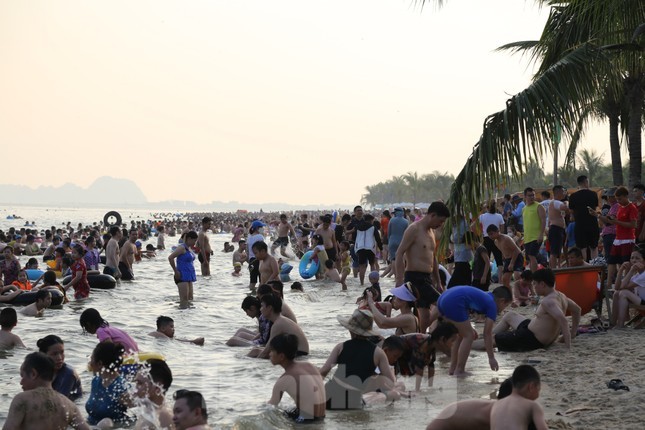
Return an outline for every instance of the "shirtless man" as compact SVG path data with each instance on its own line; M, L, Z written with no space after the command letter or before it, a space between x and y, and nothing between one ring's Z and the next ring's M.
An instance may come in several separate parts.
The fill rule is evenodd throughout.
M518 280L524 268L524 259L521 250L510 236L501 233L496 225L490 225L487 229L488 237L494 240L495 246L502 252L503 260L503 270L502 281L503 285L511 291L511 280L514 274L515 280Z
M548 239L550 244L549 267L553 269L559 266L559 262L562 252L566 235L566 224L564 216L565 212L568 212L568 205L563 201L566 195L564 189L560 184L553 187L554 199L549 203L547 212L548 226Z
M461 430L465 429L472 430L490 430L490 412L494 403L492 400L485 400L478 399L474 400L465 400L452 403L443 409L426 428L426 430Z
M289 239L289 233L296 237L296 233L293 227L287 220L287 214L280 214L280 221L277 226L278 237L273 243L271 247L271 254L273 254L278 247L280 247L281 256L288 257L285 251L290 242Z
M106 246L106 262L103 273L114 277L117 279L121 277L121 274L118 267L119 265L119 242L122 237L122 230L117 226L112 226L109 230L111 237Z
M395 261L396 285L399 286L411 281L413 287L417 290L419 299L417 300L416 305L419 315L420 332L425 333L431 323L430 312L430 306L437 302L440 293L443 289L440 279L437 259L435 253L436 245L434 229L441 227L450 215L448 208L444 203L436 201L431 204L426 215L420 220L410 225L405 231L396 253Z
M490 416L490 430L504 430L527 429L532 422L537 430L544 430L548 429L545 419L543 409L536 401L539 396L541 386L539 373L531 365L520 365L514 371L511 379L513 387L512 392L510 395L493 403Z
M201 264L201 272L204 277L210 275L210 259L213 252L210 245L208 237L206 233L211 228L212 220L210 217L204 217L201 224L201 228L198 234L197 244L196 244L199 250L198 258Z
M247 261L248 256L246 250L246 240L244 239L240 239L238 243L238 249L234 251L232 259L233 264L238 263L242 265Z
M576 336L581 313L581 309L577 304L555 289L555 277L552 269L540 269L533 273L533 283L536 293L542 297L534 319L528 319L521 315L514 312L507 312L493 330L494 343L500 351L529 351L541 348L545 348L555 342L561 333L566 347L570 350L572 339ZM484 341L478 340L473 343L473 349L481 349ZM572 314L572 322L570 328L566 316L567 311Z
M138 237L138 233L136 229L131 229L129 233L128 241L125 242L120 252L119 263L119 270L121 274L121 279L126 280L134 280L133 266L135 259L135 255L137 251L136 244Z
M279 269L277 261L273 256L268 253L268 248L265 242L259 241L253 244L252 249L256 258L259 262L260 283L265 284L273 280L279 280Z
M42 289L36 292L36 301L33 303L23 308L20 312L22 315L29 316L42 316L45 309L51 305L52 300L52 296L50 290Z
M30 429L39 430L56 430L66 428L70 426L76 429L90 429L76 405L71 400L52 389L52 382L54 375L54 361L45 354L38 352L27 354L20 369L22 392L16 395L11 403L3 429L8 430Z
M329 260L336 262L338 251L338 244L336 239L335 230L330 228L332 220L331 216L327 214L322 217L322 224L316 229L315 233L321 236L323 240L323 244Z
M278 297L272 294L268 294L261 297L260 302L261 302L260 311L263 316L272 323L269 340L266 345L270 345L272 339L280 334L294 334L298 339L298 349L296 356L309 355L309 346L308 341L304 333L297 323L281 315L282 307L282 300ZM262 348L254 348L249 352L248 356L258 358L269 358L270 346Z
M326 397L323 379L318 369L309 362L294 362L298 349L298 339L296 335L284 333L273 337L269 345L270 350L269 357L272 364L282 366L285 371L278 379L273 387L271 399L267 402L275 407L279 404L284 392L288 393L296 403L296 408L287 412L287 415L298 423L309 423L322 420L325 416L326 406Z

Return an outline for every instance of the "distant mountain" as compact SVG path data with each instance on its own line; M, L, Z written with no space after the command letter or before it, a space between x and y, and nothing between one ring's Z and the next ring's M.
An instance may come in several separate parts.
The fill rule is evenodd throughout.
M0 203L28 205L50 205L61 206L76 205L103 206L108 205L112 206L121 205L143 205L147 204L147 198L135 183L131 180L108 177L100 177L86 189L81 188L76 185L67 183L60 187L42 186L35 189L18 185L0 185Z

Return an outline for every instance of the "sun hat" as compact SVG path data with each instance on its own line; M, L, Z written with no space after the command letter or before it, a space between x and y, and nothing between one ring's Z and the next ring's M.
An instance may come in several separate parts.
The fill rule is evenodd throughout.
M379 334L372 330L373 322L373 317L370 311L356 309L350 317L337 316L338 322L352 333L362 336L378 336Z
M392 289L390 289L390 293L399 299L408 302L415 302L417 299L411 291L408 283L405 283L400 286Z

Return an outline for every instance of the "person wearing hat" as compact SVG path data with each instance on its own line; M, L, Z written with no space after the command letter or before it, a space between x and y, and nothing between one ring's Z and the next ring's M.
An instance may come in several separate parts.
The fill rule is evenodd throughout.
M418 318L414 315L413 310L417 298L410 283L406 283L398 287L390 289L390 293L394 296L392 300L392 308L400 311L400 314L394 317L389 317L381 313L376 306L373 296L371 292L367 292L367 301L373 315L374 321L380 329L396 328L395 334L400 335L419 332Z
M349 330L352 339L336 345L319 371L324 379L334 366L339 365L333 377L326 383L325 388L327 399L327 409L359 409L363 407L362 394L379 390L385 393L391 401L399 398L398 392L394 391L395 378L394 373L383 350L367 338L379 335L372 329L373 323L373 317L371 312L357 309L350 317L337 316L340 324ZM380 371L380 375L375 376L377 366Z
M252 248L255 243L260 241L264 241L263 229L266 225L258 220L256 220L251 223L247 245L248 258L250 275L250 279L249 288L252 289L256 286L259 276L259 260L258 262Z
M396 257L396 253L403 237L405 231L409 225L409 221L404 216L404 211L402 207L397 207L393 210L394 215L390 220L388 224L387 235L387 243L390 262L391 260L390 269L390 273L396 277L394 261ZM383 275L384 277L387 273L387 268Z

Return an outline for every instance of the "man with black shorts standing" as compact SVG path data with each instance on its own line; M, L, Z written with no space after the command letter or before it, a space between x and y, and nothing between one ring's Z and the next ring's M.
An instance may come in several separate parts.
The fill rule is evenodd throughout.
M531 272L537 271L537 258L543 241L546 219L546 212L543 206L536 202L535 197L535 192L533 188L527 187L524 191L525 208L523 208L522 215L524 222L524 245L526 256L529 261Z
M210 217L204 217L201 224L201 228L198 234L197 245L198 250L199 248L198 259L201 265L201 270L202 276L210 276L210 259L213 252L210 245L208 236L207 235L207 231L211 228L212 220Z
M401 242L397 250L395 259L396 275L396 285L400 286L405 282L411 282L412 286L417 289L419 299L417 300L416 305L419 315L420 333L425 333L431 323L430 312L430 306L437 302L440 293L443 289L439 276L438 262L435 253L436 245L434 229L441 227L450 215L450 211L444 203L438 201L431 204L426 215L420 220L410 225L405 231Z
M289 237L289 233L291 233L293 237L296 237L296 233L293 227L287 220L287 214L280 214L280 221L277 227L278 237L271 246L271 254L274 254L275 251L279 246L282 257L289 257L286 253L286 249L290 242Z
M566 225L564 216L568 211L568 207L564 201L565 195L564 188L560 185L553 186L553 200L550 201L547 211L548 227L548 237L550 246L549 267L553 269L559 267L560 259L564 245Z
M575 219L575 224L574 233L576 246L582 250L587 261L597 257L597 249L600 233L597 218L589 212L588 208L590 208L595 212L598 206L598 197L596 193L589 189L589 182L587 177L583 175L577 178L579 190L573 193L569 198L569 208L573 211Z

